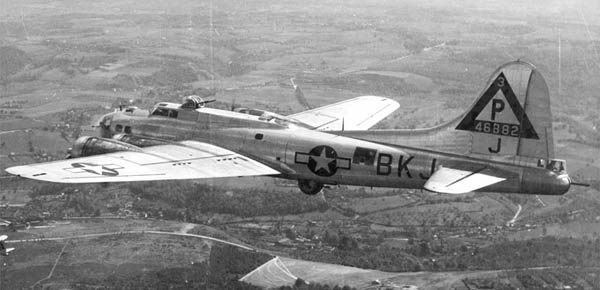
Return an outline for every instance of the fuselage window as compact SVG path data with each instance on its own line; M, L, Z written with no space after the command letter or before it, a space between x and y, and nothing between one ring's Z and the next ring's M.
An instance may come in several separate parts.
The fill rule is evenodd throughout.
M258 140L262 140L264 136L263 135L262 133L258 133L255 135L255 139Z
M115 127L115 131L118 132L122 132L123 128L123 126L119 124L118 123Z
M372 165L374 164L376 153L377 155L377 150L366 148L360 147L356 147L356 149L353 156L353 163L357 164Z
M546 166L546 161L543 159L538 159L538 163L537 166L543 168L547 167Z
M124 131L126 133L130 134L132 131L130 126L125 126Z

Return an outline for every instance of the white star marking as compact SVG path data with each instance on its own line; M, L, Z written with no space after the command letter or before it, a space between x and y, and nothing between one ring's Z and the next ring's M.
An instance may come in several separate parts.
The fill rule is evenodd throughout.
M319 171L322 167L324 169L329 173L331 173L329 169L329 163L333 161L335 159L326 157L326 151L324 146L319 156L314 156L312 155L310 156L316 163L314 171L315 172Z

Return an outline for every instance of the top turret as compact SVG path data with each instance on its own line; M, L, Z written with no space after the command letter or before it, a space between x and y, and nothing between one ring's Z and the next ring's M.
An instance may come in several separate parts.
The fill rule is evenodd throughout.
M207 103L213 102L216 100L203 100L200 96L194 95L189 95L191 96L184 97L183 100L181 107L183 109L196 109L204 107Z

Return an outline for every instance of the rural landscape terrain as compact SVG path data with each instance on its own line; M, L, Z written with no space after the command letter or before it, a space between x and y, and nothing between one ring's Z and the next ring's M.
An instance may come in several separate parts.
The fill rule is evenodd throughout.
M9 257L0 256L0 289L470 289L600 289L600 7L599 1L499 1L333 0L321 1L211 0L135 1L16 1L0 0L0 234L9 236L7 246L16 248ZM315 107L363 95L380 95L399 101L400 108L375 128L406 129L433 127L464 112L478 96L492 72L503 63L518 59L532 62L544 76L550 89L556 158L567 159L570 177L591 187L572 187L564 196L535 196L489 193L442 195L416 190L334 186L313 197L301 193L294 181L260 177L99 185L66 185L37 182L8 176L5 167L65 158L67 148L80 136L97 135L94 125L102 115L126 105L149 109L160 101L180 102L183 97L194 94L217 101L210 105L224 109L239 107L259 108L285 115L303 111L307 103ZM290 79L302 87L305 99L296 98Z

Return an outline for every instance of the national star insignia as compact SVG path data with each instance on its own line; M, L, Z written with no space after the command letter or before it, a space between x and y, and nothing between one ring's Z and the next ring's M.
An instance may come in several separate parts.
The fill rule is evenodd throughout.
M315 172L320 170L321 168L325 170L329 173L331 173L330 169L329 168L330 163L336 160L335 158L328 158L326 155L326 149L327 148L323 147L321 148L321 152L320 154L316 156L314 155L310 155L310 158L316 162L316 164L314 170Z

